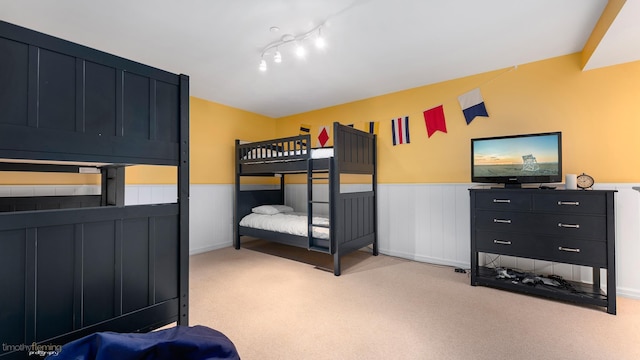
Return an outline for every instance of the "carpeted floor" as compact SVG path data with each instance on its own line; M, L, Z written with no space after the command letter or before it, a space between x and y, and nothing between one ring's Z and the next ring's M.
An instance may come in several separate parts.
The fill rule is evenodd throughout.
M426 264L382 255L375 257L365 251L356 252L344 258L341 277L331 274L332 260L330 256L283 245L256 241L244 244L241 250L227 248L192 256L190 268L190 325L205 325L223 332L233 341L244 360L261 359L587 359L640 359L640 301L618 297L618 316L607 314L603 309L583 306L483 287L470 287L468 275L454 272L453 268Z

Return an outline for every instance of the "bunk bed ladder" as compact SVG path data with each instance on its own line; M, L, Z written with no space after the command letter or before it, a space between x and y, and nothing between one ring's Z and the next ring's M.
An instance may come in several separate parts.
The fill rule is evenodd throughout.
M319 200L314 198L313 189L313 184L320 184L324 182L328 184L330 183L330 170L314 170L314 159L309 159L307 169L307 199L308 203L307 208L308 230L308 249L320 252L331 254L333 253L332 242L328 239L323 239L315 237L313 235L314 230L326 229L330 232L330 225L321 224L313 222L314 205L329 205L329 200Z

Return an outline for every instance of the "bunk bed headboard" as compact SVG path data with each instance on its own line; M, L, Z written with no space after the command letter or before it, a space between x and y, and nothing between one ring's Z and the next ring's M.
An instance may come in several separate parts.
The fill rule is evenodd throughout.
M171 73L8 23L0 22L0 158L29 164L24 167L30 171L69 171L68 165L50 165L60 163L102 163L118 174L108 188L124 191L124 166L128 164L168 165L177 167L178 203L124 206L119 193L106 203L94 197L87 206L67 206L78 199L50 199L60 202L45 206L46 210L37 210L42 199L5 199L9 212L0 212L0 273L7 275L5 286L13 290L1 292L0 340L8 344L45 344L59 345L97 331L133 332L150 330L174 322L188 326L189 87L189 76ZM27 353L2 349L0 359L26 358ZM25 204L32 211L12 211ZM103 182L109 175L103 171Z
M96 50L0 21L0 79L8 79L0 84L5 90L0 98L0 151L3 158L104 162L103 163L178 165L180 158L180 95L186 91L181 76L128 60Z
M357 130L349 126L342 125L334 121L334 158L340 172L356 174L373 174L376 169L377 154L376 147L376 135Z

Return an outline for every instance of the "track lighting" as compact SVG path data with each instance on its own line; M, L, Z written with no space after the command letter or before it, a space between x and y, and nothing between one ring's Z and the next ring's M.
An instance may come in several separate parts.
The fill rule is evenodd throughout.
M291 43L295 44L295 54L300 58L304 58L306 54L306 50L304 46L304 41L315 36L315 44L318 49L323 49L326 45L325 39L322 35L322 24L301 35L283 34L280 39L269 44L264 47L261 53L261 59L259 67L259 71L266 71L267 67L265 55L271 56L273 52L273 61L276 63L281 63L283 59L282 55L279 49L286 46Z

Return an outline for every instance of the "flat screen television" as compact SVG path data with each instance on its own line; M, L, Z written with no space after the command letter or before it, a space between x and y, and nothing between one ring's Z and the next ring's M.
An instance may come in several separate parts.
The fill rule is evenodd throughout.
M522 187L522 184L528 184L537 183L541 184L562 182L562 141L561 132L551 132L547 133L527 134L471 139L471 172L472 182L479 183L504 184L505 187Z

